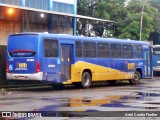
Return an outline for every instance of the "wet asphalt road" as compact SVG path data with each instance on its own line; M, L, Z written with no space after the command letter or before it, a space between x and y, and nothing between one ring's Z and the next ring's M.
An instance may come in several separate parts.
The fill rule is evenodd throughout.
M66 117L66 114L70 116L70 113L66 113L66 111L85 111L81 113L84 114L89 111L95 112L93 120L100 116L98 112L96 115L96 111L160 111L160 77L159 75L151 80L142 80L140 85L133 86L126 82L119 82L115 85L111 86L105 83L95 84L89 89L76 88L73 86L67 86L61 90L57 89L53 89L51 86L39 87L33 87L5 90L7 89L0 89L0 111L35 111L39 112L43 111L47 112L48 111L53 111L56 113L53 113L56 117L58 113L54 111L61 111L65 111L65 114L60 115ZM81 117L82 120L85 117ZM152 118L147 118L152 120ZM153 118L158 120L158 118ZM115 114L116 112L111 113ZM137 118L132 118L135 119Z

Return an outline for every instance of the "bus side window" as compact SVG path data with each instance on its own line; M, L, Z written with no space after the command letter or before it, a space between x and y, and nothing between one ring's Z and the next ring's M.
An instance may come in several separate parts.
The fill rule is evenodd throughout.
M109 56L109 44L107 43L97 43L97 57L100 58L108 58Z
M83 42L83 57L88 57L95 58L96 56L96 43L94 42Z
M58 40L44 39L44 56L47 57L58 57Z
M133 46L131 45L122 45L122 48L123 58L133 58Z
M142 46L140 45L136 45L136 54L135 52L136 58L143 58L143 53Z
M81 41L76 41L76 57L82 57L82 45Z
M119 44L110 44L110 52L111 58L121 58L121 45Z

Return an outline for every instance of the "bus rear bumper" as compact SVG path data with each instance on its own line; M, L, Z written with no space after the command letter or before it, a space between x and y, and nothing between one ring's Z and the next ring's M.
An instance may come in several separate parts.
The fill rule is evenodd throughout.
M30 74L18 74L8 73L6 74L7 80L33 80L42 81L43 76L43 72L38 72L40 73Z
M153 72L160 72L160 67L153 67Z

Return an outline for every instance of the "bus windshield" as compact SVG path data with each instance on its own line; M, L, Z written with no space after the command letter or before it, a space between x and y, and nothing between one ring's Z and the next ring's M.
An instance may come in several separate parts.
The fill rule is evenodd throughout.
M13 36L9 36L8 47L9 45L8 49L9 55L12 57L31 57L36 55L38 40L38 39L37 35L24 35L26 36L22 35L24 36L20 35L15 35Z
M160 47L156 48L153 48L153 54L156 55L160 55Z

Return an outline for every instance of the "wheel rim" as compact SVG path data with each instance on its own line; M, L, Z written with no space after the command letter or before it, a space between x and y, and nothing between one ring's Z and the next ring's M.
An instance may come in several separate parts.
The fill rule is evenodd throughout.
M139 78L138 74L135 74L134 80L137 81L139 80Z
M89 83L89 77L88 76L84 76L83 82L84 80L84 84L86 87Z

